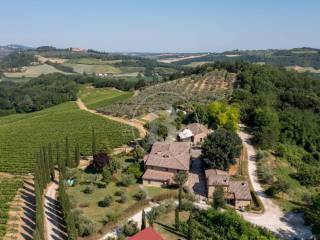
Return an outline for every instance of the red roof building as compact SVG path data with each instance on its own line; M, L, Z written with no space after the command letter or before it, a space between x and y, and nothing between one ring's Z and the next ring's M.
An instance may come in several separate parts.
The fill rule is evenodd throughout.
M150 227L149 227L147 228L146 228L135 235L127 239L130 240L164 240L157 232Z

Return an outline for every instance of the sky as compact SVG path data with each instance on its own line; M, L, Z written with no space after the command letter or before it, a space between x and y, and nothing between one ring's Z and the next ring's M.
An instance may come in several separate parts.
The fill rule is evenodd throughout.
M320 48L320 0L314 0L53 0L0 0L0 45L15 44L21 44L34 47L48 45L62 48L69 47L76 47L114 52L216 52L237 49L280 49L306 46Z

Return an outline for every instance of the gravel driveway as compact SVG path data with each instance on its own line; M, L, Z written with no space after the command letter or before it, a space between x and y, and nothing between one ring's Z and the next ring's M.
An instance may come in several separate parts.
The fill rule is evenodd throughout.
M245 212L241 212L241 215L248 221L252 223L266 228L279 235L283 239L309 239L312 235L310 228L304 225L303 215L300 213L295 213L291 212L284 214L280 208L269 198L265 194L261 185L258 180L256 169L257 169L256 162L256 152L253 146L250 141L251 135L248 134L240 130L239 135L247 149L248 153L248 169L250 180L252 184L253 188L261 200L265 208L265 212L261 214L257 214Z

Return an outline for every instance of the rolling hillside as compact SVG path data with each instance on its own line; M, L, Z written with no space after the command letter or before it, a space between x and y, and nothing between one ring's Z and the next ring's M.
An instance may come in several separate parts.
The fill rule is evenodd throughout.
M159 84L145 88L136 96L124 101L103 107L98 110L104 113L119 116L126 116L130 118L137 116L143 115L150 112L160 110L166 110L171 108L172 104L177 103L186 104L190 102L201 102L205 103L217 99L228 98L232 92L233 86L236 80L235 74L224 72L226 71L213 71L202 75L194 75L176 80Z
M25 173L32 172L34 164L35 154L41 144L53 143L51 144L59 143L63 155L64 149L64 140L67 135L69 137L71 152L75 143L79 142L82 155L88 155L91 151L91 128L95 128L98 141L110 146L114 147L122 145L133 139L136 134L136 130L126 125L109 120L78 109L74 102L68 102L45 110L28 114L17 114L0 118L0 140L1 144L0 151L0 172Z

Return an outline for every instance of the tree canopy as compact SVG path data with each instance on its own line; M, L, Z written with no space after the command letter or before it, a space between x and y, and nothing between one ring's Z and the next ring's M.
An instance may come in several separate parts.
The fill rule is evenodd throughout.
M224 170L228 170L230 166L236 163L236 158L239 157L242 149L242 142L239 136L234 131L223 129L225 128L220 128L207 136L202 146L202 153L201 157L205 164L207 168L214 168Z

